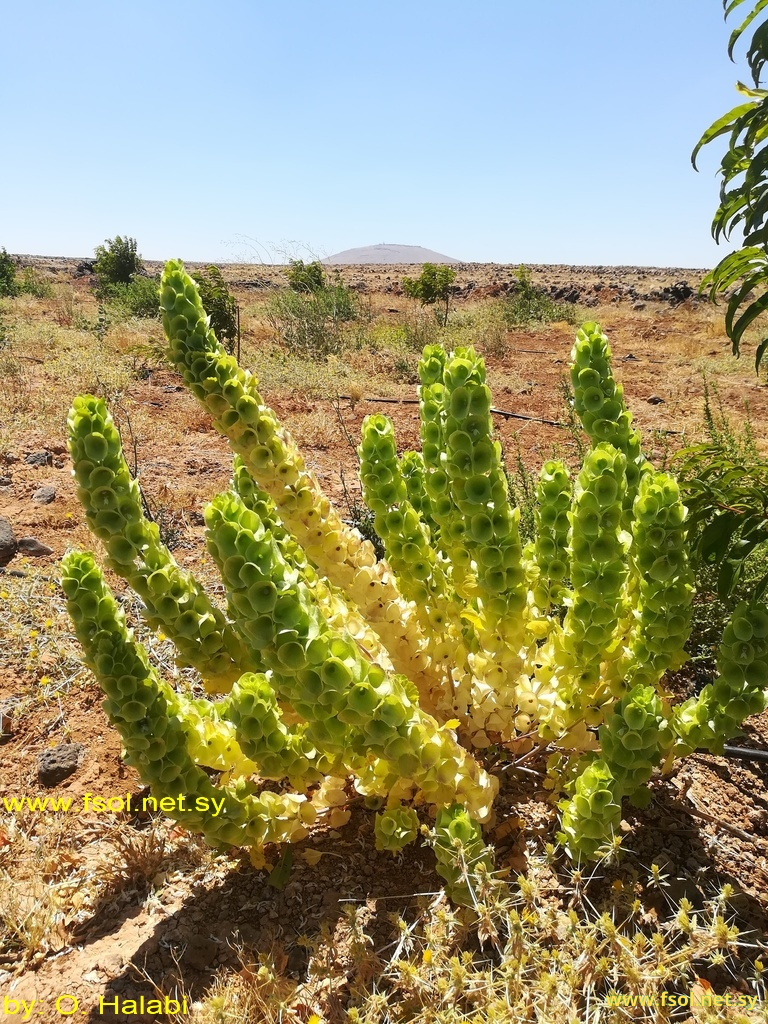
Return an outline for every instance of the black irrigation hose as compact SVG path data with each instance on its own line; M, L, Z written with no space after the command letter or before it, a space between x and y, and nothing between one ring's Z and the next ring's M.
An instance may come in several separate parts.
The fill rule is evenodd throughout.
M562 428L566 428L568 424L557 421L520 414L491 407L490 412L499 415L509 418L513 418L545 424ZM359 401L373 402L393 404L418 404L419 399L379 397L361 398ZM344 395L339 395L340 399L351 400L350 396Z
M728 757L736 759L768 762L768 750L747 748L739 747L726 744L723 749L723 754ZM702 753L709 753L709 751L696 751Z
M558 421L516 413L491 407L490 412L504 417L539 423L565 429L571 425ZM374 402L392 404L418 404L419 399L379 397L365 397L356 401ZM670 435L678 435L684 432L674 430L662 429L658 432ZM352 401L351 397L347 395L338 395L339 399Z

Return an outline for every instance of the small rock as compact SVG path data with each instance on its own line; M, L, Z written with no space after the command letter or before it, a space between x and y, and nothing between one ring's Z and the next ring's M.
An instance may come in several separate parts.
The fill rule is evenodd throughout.
M53 460L53 464L54 468L60 469L64 468L64 460L58 458Z
M4 518L0 516L0 566L5 566L11 561L17 552L18 546L10 523Z
M45 450L39 450L26 456L24 460L25 464L35 466L45 466L51 464L51 457L49 452Z
M210 968L219 950L217 944L211 940L199 935L191 935L188 941L181 962L195 969L202 971Z
M11 485L12 481L12 477L3 474L0 478L0 486L7 486Z
M665 400L657 395L652 395L647 399L647 403L652 405L665 404Z
M632 308L634 310L640 311L646 308L646 303L642 301L637 301L633 303Z
M48 484L39 487L32 495L33 500L38 503L46 505L51 503L54 501L56 494L56 490L54 485Z
M54 550L33 537L25 537L18 540L17 545L18 551L33 557L40 557L52 554Z
M6 453L3 458L3 461L8 465L10 465L19 462L19 457L12 453Z
M628 354L623 357L622 356L623 361L639 361L637 357L633 354L632 353L628 353Z
M40 754L38 760L38 777L41 784L47 787L55 786L73 773L79 765L86 751L82 744L74 743L62 743Z

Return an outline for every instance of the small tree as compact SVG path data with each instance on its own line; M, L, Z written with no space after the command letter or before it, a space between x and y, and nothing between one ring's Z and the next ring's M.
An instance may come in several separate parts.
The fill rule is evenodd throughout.
M132 278L143 271L143 261L137 250L137 243L134 238L117 236L113 239L106 239L105 244L96 247L95 252L97 258L94 268L100 286L119 284L129 284Z
M232 354L238 337L238 309L236 299L229 290L220 269L216 265L211 265L204 271L197 271L194 276L204 308L210 319L210 325L219 340Z
M315 293L325 288L326 282L322 264L317 260L306 264L300 259L290 259L287 274L288 281L292 290L299 292Z
M0 296L11 296L16 294L17 290L15 279L16 273L16 266L13 257L3 248L0 252Z
M768 21L763 20L754 30L746 57L755 88L738 83L737 90L748 99L711 124L697 144L692 155L693 167L701 147L724 135L729 136L728 147L718 171L721 177L720 202L712 224L712 234L716 242L729 239L734 227L744 235L741 247L725 256L703 280L702 289L708 288L712 302L720 295L728 296L724 330L732 342L733 353L738 356L744 332L768 310L768 177L764 144L768 127L768 91L760 85L768 57ZM734 45L764 9L766 0L754 0L747 15L730 35L728 53L732 60ZM764 334L756 346L755 365L757 371L768 348L768 336ZM727 18L745 0L723 0Z
M445 302L445 307L442 313L442 324L446 325L448 316L451 287L456 277L456 272L448 265L437 265L430 263L424 263L420 277L413 279L407 277L403 279L402 286L406 295L420 300L423 305L439 303Z

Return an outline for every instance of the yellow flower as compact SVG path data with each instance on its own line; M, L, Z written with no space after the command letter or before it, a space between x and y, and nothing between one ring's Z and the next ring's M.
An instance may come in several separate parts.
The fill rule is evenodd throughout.
M39 634L39 631L35 629L31 629L33 630L30 630L28 636L32 639L36 638Z
M50 682L50 678L46 675L45 675L40 678L39 682L39 686L45 686L49 684Z

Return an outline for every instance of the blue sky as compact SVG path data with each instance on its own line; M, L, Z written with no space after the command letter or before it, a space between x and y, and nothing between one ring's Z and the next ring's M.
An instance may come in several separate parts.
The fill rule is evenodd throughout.
M381 2L219 0L218 4L41 0L4 6L0 38L0 246L14 253L87 256L108 236L132 235L146 259L285 261L281 254L325 256L347 248L383 242L422 245L466 261L703 267L713 265L728 249L715 246L708 231L717 202L721 139L702 154L698 175L690 166L690 151L706 127L739 101L734 82L747 77L742 46L730 63L721 0L506 0L389 0Z

